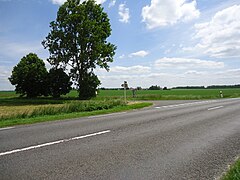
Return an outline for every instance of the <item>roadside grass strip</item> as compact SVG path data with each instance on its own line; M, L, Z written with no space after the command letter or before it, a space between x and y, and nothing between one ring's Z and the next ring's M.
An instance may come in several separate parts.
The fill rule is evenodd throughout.
M44 115L40 115L33 117L14 118L10 119L1 119L0 122L0 128L1 128L18 125L29 124L58 120L63 120L77 118L89 116L93 116L107 114L113 113L120 112L147 107L152 105L152 103L145 102L143 103L139 103L127 105L120 105L112 107L108 109L95 110L82 112L63 113L59 114Z
M224 174L220 180L240 180L240 158L238 158L236 162L232 165L231 165L229 170Z

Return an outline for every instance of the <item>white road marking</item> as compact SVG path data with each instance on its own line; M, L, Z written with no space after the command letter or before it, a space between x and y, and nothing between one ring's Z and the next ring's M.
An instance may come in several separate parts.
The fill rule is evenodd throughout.
M91 116L88 117L89 119L94 118L98 118L110 116L119 115L127 113L128 112L120 112L122 113L117 113L107 114L103 115Z
M219 109L225 107L223 106L219 106L217 107L213 107L208 109L208 111L213 110Z
M169 108L183 106L191 105L198 104L203 104L211 102L215 102L217 100L212 100L208 101L201 101L189 103L185 103L172 105L161 106L159 107L154 107L157 109L165 108Z
M46 143L33 146L25 147L26 148L17 149L13 150L0 153L0 156L2 156L15 153L29 150L43 147L52 145L62 143L71 141L85 138L99 135L104 134L111 132L110 130L107 130L99 132L86 135L75 137L67 139L64 139L56 141Z
M0 132L2 130L7 130L15 128L16 127L7 127L5 128L0 128Z

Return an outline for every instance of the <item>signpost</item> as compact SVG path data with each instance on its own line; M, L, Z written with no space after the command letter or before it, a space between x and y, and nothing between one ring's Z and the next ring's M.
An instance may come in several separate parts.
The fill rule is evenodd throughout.
M124 89L124 100L126 104L127 102L126 91L128 87L127 81L123 81L125 82L121 85Z

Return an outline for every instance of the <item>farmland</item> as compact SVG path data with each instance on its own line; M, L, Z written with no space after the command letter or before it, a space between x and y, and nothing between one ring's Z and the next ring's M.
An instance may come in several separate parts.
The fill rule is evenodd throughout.
M77 95L77 91L72 91L68 94L64 96L60 99L53 99L48 97L44 97L33 99L20 98L16 95L14 91L4 91L0 92L0 127L18 124L32 123L42 121L62 119L78 117L122 111L126 110L131 109L139 108L151 105L151 103L145 103L125 105L123 95L123 90L99 90L97 97L89 101L80 101L76 99ZM220 93L221 89L200 89L188 90L184 89L178 90L140 90L136 92L136 96L134 98L131 90L127 90L127 100L130 101L153 100L193 100L216 99L220 98ZM224 98L233 98L240 97L240 89L233 88L231 89L226 89L222 90Z
M162 90L139 90L136 92L136 96L134 99L131 90L127 90L127 96L129 100L192 100L211 99L215 99L220 98L220 91L224 92L223 93L224 98L233 98L240 97L240 89L238 88L233 88L231 89L195 89L191 90L187 89ZM123 98L123 90L100 90L99 94L95 100L106 99L119 98ZM77 92L76 91L72 91L66 96L68 97L72 97L77 96Z

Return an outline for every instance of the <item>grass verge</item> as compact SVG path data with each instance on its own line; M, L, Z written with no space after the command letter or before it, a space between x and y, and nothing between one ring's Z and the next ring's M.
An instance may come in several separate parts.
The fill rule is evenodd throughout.
M41 122L69 119L83 117L96 115L107 114L112 113L119 112L147 107L152 105L152 103L145 102L143 103L139 103L122 106L123 105L112 107L114 108L107 109L97 110L86 112L80 112L66 113L54 115L47 115L32 117L26 118L22 118L4 119L0 121L0 128L17 125L30 124Z
M223 175L224 176L220 179L223 180L240 180L240 158L238 158L238 159L234 164L230 166L230 168L227 172L227 173Z

